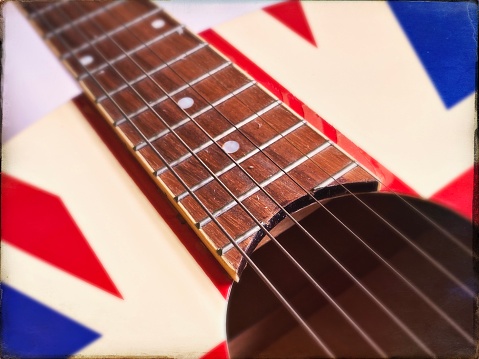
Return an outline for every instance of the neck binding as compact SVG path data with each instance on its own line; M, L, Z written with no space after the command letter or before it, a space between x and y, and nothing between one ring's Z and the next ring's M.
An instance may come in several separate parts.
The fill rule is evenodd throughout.
M79 2L24 2L22 6L45 40L78 81L91 100L160 188L168 197L231 276L236 280L245 263L239 252L231 243L231 238L247 253L252 252L264 235L286 216L285 211L294 212L319 199L356 191L375 190L377 181L360 166L220 54L159 8L147 1L122 2L118 1Z

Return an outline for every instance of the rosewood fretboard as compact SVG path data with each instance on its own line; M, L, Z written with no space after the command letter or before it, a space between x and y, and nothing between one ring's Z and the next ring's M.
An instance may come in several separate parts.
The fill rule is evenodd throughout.
M227 270L235 279L244 262L238 250L231 243L232 239L247 252L251 252L265 233L287 215L285 211L292 212L315 200L355 190L370 190L376 187L376 180L360 166L211 47L153 4L146 1L70 1L66 2L31 2L21 4L43 37L79 82L91 99L148 172Z

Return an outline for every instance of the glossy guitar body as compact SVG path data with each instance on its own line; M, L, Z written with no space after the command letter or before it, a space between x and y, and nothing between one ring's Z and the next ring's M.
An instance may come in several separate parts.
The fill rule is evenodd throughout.
M317 244L294 226L279 236L279 241L297 261L352 319L360 329L356 330L306 277L304 273L271 242L254 253L252 257L261 269L338 357L381 357L359 332L364 330L369 338L390 357L422 357L426 354L420 345L425 345L439 357L472 357L474 353L474 320L476 282L471 255L464 250L472 247L472 227L468 221L446 209L423 200L382 193L342 197L326 201L325 207L337 216L339 222L322 207L300 222L317 240ZM327 356L284 308L251 268L246 268L239 283L233 284L228 305L227 329L230 354L234 358L258 357L269 358L307 358ZM414 246L425 251L465 285L469 293L437 269L432 262L421 256ZM459 242L454 243L415 211L420 211L438 223L447 224L450 231ZM324 251L325 249L367 289L363 291ZM418 290L441 309L435 310L420 298ZM399 327L403 323L416 335L417 343ZM407 241L395 232L389 224L406 236ZM345 230L342 224L347 225L358 237ZM457 327L451 327L450 318ZM396 317L388 315L390 309ZM380 218L364 205L375 211Z
M13 137L4 146L5 168L2 207L17 210L16 222L6 215L7 230L3 232L2 252L14 266L7 269L6 283L99 333L78 352L84 356L137 355L219 358L370 357L473 357L475 352L474 312L477 287L473 267L471 223L453 212L421 199L374 192L379 188L388 192L388 186L415 192L385 167L393 163L362 152L368 141L354 144L279 84L290 82L279 73L275 83L240 52L256 57L255 48L236 49L212 30L205 31L200 39L164 11L146 2L70 2L61 3L25 3L24 12L86 93ZM80 245L67 235L56 235L57 218L50 217L32 236L41 252L9 235L30 222L16 204L29 206L28 196L17 198L19 191L41 193L57 204L81 234ZM416 148L423 142L396 133L399 127L390 131L409 146L398 144L414 170L427 156ZM325 36L317 49L294 39L295 53L315 64L329 38ZM300 4L319 25L340 8ZM467 158L457 164L440 151L455 176L467 167ZM272 21L264 11L247 20L254 24ZM203 40L227 51L229 58L221 56ZM428 188L424 180L419 187L431 196L439 185ZM453 110L436 121L442 125L455 116ZM258 41L273 43L265 32L257 35ZM236 60L246 66L251 77L236 68ZM67 265L81 261L91 263L78 269ZM268 289L260 279L264 273L272 284ZM354 113L346 113L355 127L358 123ZM340 108L362 108L367 101L359 103ZM406 64L418 67L408 52ZM328 100L329 87L317 96ZM446 143L442 128L436 142ZM464 111L458 128L465 132ZM379 5L380 14L387 13L387 4ZM428 93L428 101L436 104L436 95ZM412 132L415 124L401 125ZM376 138L388 143L388 134ZM308 120L293 114L288 105ZM42 214L55 213L45 206ZM372 124L366 140L377 126ZM286 229L297 220L301 223Z

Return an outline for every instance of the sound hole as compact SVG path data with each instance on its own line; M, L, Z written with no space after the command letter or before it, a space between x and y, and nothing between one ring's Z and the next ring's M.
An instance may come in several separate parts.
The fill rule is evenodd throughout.
M359 197L414 243L417 250L353 197L347 196L329 201L325 206L388 263L383 262L322 208L300 222L373 296L369 295L309 238L295 226L278 237L284 247L380 349L387 357L427 357L431 355L441 357L472 357L474 353L473 326L475 282L471 252L472 244L472 226L468 221L441 207L422 200L407 198L410 203L452 233L461 245L456 244L432 226L396 196L381 194L366 194ZM318 347L266 287L251 268L247 267L231 292L228 306L227 321L228 347L232 358L297 358L326 357L325 351ZM274 243L270 242L256 251L251 257L320 338L337 357L383 357L306 278L304 274L282 253ZM389 265L407 279L411 286L390 269ZM467 286L466 290L451 279L451 275ZM450 275L445 274L430 262L434 261ZM418 249L428 254L430 261L420 254ZM427 301L416 292L422 292L431 302Z

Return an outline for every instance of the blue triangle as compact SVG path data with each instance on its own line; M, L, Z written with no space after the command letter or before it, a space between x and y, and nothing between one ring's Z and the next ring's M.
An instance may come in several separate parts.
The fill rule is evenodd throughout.
M8 285L2 284L2 327L1 331L2 347L2 357L11 356L15 358L63 358L71 355L98 338L99 334L53 310L14 289Z
M460 1L451 2L435 1L389 1L390 6L416 52L446 107L450 108L475 91L476 71L477 32L478 27L477 12L477 6L474 2Z

